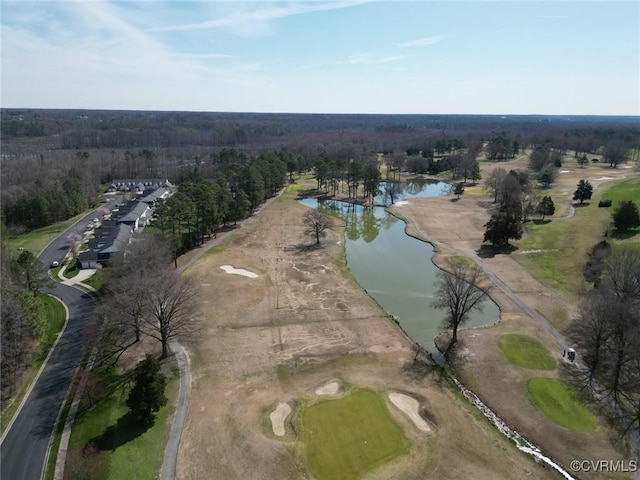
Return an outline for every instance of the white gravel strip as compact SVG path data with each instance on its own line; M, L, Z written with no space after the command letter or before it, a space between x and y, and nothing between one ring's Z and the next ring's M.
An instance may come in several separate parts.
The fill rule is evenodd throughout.
M284 423L286 419L291 412L291 407L285 402L280 402L275 410L270 414L270 418L274 434L278 436L284 436L285 432Z
M423 418L419 414L419 404L417 400L407 395L402 394L400 393L392 392L388 394L390 400L395 406L406 414L411 419L418 429L425 432L430 432L431 428Z
M339 384L336 382L331 382L315 390L316 395L333 395L337 393L339 389Z
M240 275L251 278L256 278L259 276L258 275L254 273L244 269L238 269L230 265L222 265L220 268L229 274L235 274Z

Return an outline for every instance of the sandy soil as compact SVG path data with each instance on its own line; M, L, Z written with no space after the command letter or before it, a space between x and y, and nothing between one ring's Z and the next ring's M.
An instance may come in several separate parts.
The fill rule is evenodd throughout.
M388 396L390 401L398 408L409 417L416 427L422 431L430 433L431 429L426 421L419 414L420 405L417 400L407 395L395 392L388 393Z
M565 465L576 459L604 458L629 460L630 458L616 442L611 440L613 433L602 420L595 432L573 432L558 426L546 418L529 400L526 390L526 381L533 376L556 376L567 365L562 356L563 347L520 308L499 290L493 289L492 296L501 309L501 322L497 327L464 331L461 335L461 375L464 382L492 409L534 443ZM413 235L425 237L437 245L436 263L446 268L448 256L464 254L471 255L478 254L484 231L483 226L490 217L486 207L493 199L483 195L468 195L454 202L451 197L413 199L403 205L394 206L397 212L416 226L406 229ZM542 314L556 314L559 308L567 318L572 318L576 310L576 299L562 295L546 287L534 278L515 260L507 254L481 258L486 266L530 307ZM552 372L537 372L516 367L508 363L496 343L500 335L515 332L533 336L541 340L556 358L561 368ZM611 178L619 179L630 172L606 170L608 178L604 178L603 171L600 167L569 171L559 176L556 186L566 194L566 204L560 207L561 212L569 213L569 200L579 179L588 179L596 186ZM498 165L508 170L510 165ZM587 478L598 478L592 474Z
M422 363L412 368L411 342L365 292L339 267L342 256L342 229L331 231L319 249L305 247L311 240L303 237L302 216L307 209L288 197L269 204L251 224L231 236L221 252L204 256L185 272L199 284L204 329L199 342L191 347L193 382L189 415L180 446L177 473L178 479L310 479L304 464L304 446L297 436L296 410L319 399L314 391L330 382L400 392L418 400L434 433L425 436L404 413L389 404L391 414L404 427L413 446L410 454L369 474L366 479L449 479L541 479L557 477L518 451L455 394L440 385L438 376ZM270 415L284 401L294 410L284 421L284 436L274 436ZM228 274L218 268L227 264L259 274L258 279Z

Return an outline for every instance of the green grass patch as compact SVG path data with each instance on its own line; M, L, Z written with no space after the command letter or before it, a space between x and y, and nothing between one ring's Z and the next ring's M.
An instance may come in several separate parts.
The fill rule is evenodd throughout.
M453 255L449 257L448 258L448 259L451 264L463 266L470 266L474 264L474 262L469 258L465 256L459 255Z
M57 223L52 225L18 235L8 239L8 243L10 251L15 251L20 248L31 251L34 255L38 255L50 242L56 238L77 221L84 215L84 213L76 216L64 222Z
M624 200L630 200L636 203L640 207L640 177L633 177L611 186L604 191L602 198L612 200L612 207L607 208L613 212L618 203Z
M64 271L63 270L62 276L67 279L71 279L78 275L80 270L77 265L76 261L72 261L72 262L68 264Z
M107 283L109 278L109 269L97 269L95 273L91 276L83 281L83 283L92 287L98 291L102 290Z
M301 413L301 426L306 448L307 467L316 479L323 480L356 479L386 462L392 459L409 453L409 442L400 426L393 420L380 393L366 389L359 389L342 398L337 399L323 400L305 407Z
M148 428L142 428L138 425L127 421L126 393L120 388L111 388L108 394L99 399L92 408L84 411L77 418L73 427L69 446L70 453L67 461L77 459L82 448L91 443L97 447L98 453L95 458L80 460L87 463L83 467L91 472L96 468L103 470L101 478L117 480L125 478L156 478L161 467L165 448L169 436L171 424L170 419L174 412L174 405L179 389L177 370L173 367L169 373L163 368L169 380L165 393L168 399L168 404L157 412L155 422ZM114 375L106 374L103 378L107 381Z
M57 298L49 295L41 294L41 299L46 318L46 327L43 332L41 340L42 358L46 357L50 349L53 345L58 335L62 329L66 320L66 310L61 301Z
M514 364L525 368L541 370L553 370L556 366L556 361L548 352L546 348L536 339L528 336L517 334L508 334L499 337L498 344L501 350L510 362Z
M539 377L530 379L527 383L527 390L536 406L541 409L546 416L556 423L568 429L582 431L589 431L594 430L596 426L596 422L595 418L579 398L575 389L561 379Z

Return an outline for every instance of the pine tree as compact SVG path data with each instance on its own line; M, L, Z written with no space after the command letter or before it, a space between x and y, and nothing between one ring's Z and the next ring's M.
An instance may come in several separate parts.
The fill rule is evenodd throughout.
M584 200L590 200L592 195L593 190L592 186L588 180L581 179L578 184L575 192L574 193L573 200L579 200L581 205Z
M130 392L126 402L134 419L144 424L152 423L154 418L154 413L167 403L167 399L164 394L167 381L165 376L160 372L160 363L158 359L151 355L147 354L144 360L137 364L133 373L134 385Z

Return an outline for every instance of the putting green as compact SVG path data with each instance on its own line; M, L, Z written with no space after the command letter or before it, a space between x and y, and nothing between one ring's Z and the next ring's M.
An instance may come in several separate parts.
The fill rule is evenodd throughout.
M307 467L317 480L326 480L357 479L373 469L392 459L409 453L409 442L400 426L392 418L380 393L365 389L359 389L342 398L323 400L308 406L302 410L300 417L303 438L305 442Z
M509 361L517 365L525 368L541 370L552 370L556 367L556 363L547 350L537 339L523 335L515 334L502 335L498 340L498 344L500 348Z
M536 406L542 410L545 415L559 425L571 430L588 431L595 429L596 422L594 417L580 400L575 389L565 382L559 379L539 377L530 379L527 383L527 389Z

